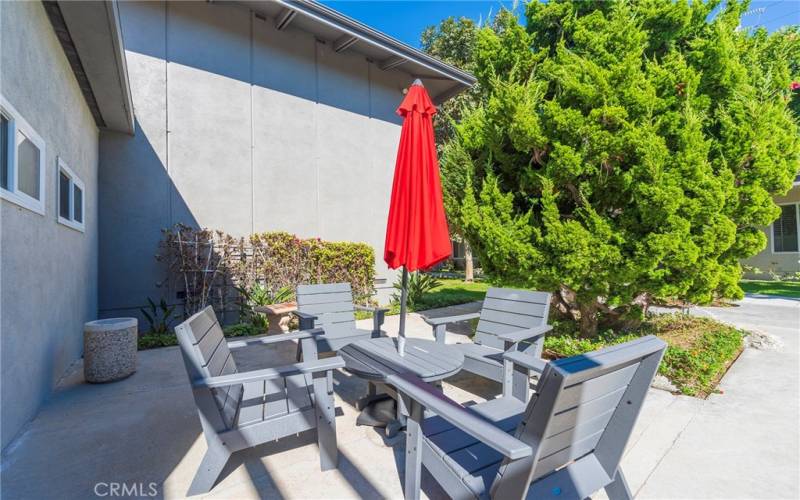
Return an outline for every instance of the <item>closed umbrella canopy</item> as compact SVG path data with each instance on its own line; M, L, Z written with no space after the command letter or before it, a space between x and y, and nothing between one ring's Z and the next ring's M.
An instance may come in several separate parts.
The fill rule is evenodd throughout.
M451 256L451 246L442 198L441 185L432 120L436 110L425 88L417 81L410 88L405 98L397 110L398 114L404 117L397 157L386 234L384 260L393 270L403 265L409 271L430 268Z
M451 254L451 246L442 198L441 185L432 120L436 109L423 85L418 80L412 85L396 112L404 118L398 150L386 234L384 260L393 269L403 266L403 287L401 295L400 338L398 345L401 354L403 354L407 282L407 271L426 269L449 258Z

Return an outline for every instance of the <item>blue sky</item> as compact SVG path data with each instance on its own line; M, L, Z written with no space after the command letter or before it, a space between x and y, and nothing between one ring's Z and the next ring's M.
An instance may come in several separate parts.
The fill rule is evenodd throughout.
M460 0L417 1L379 0L322 0L325 4L353 18L415 47L419 47L419 38L424 28L450 16L459 17L464 16L476 20L484 19L503 6L511 7L514 1ZM756 0L751 2L750 13L743 17L742 25L746 27L762 25L771 31L788 24L800 24L800 0Z

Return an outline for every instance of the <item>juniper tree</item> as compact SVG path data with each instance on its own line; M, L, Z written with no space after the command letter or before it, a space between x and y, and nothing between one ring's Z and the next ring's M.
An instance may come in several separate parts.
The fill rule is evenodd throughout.
M527 4L525 28L506 11L500 28L478 30L472 56L481 96L463 112L454 134L442 151L442 165L461 165L465 191L455 212L487 272L505 282L553 291L555 310L577 321L584 336L594 335L602 325L621 327L639 320L655 298L674 298L706 304L716 297L741 298L739 260L762 251L766 242L760 227L770 223L780 214L771 197L788 191L798 170L800 151L797 118L789 109L791 80L797 78L798 30L788 29L774 35L737 29L746 4L729 0L716 15L710 15L719 2L617 1L552 0Z

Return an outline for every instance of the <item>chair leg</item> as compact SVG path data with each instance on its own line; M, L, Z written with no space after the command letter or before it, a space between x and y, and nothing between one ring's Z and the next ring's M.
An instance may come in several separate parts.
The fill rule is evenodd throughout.
M528 403L529 393L530 378L528 370L522 369L519 367L515 366L512 376L512 396L524 403Z
M198 469L191 485L187 493L189 496L207 493L214 487L231 454L228 450L221 447L213 446L208 449Z
M404 487L404 498L407 500L419 500L420 496L421 484L422 434L421 427L421 423L423 416L423 409L421 405L414 401L410 401L410 415L406 422L406 439L405 462Z
M327 388L327 380L325 374L315 373L313 382L315 397L315 410L317 422L318 445L320 453L320 466L323 471L333 469L338 467L338 452L336 434L335 411L334 393L328 393Z
M609 500L632 500L632 495L622 471L619 467L616 471L613 481L606 486L605 489Z

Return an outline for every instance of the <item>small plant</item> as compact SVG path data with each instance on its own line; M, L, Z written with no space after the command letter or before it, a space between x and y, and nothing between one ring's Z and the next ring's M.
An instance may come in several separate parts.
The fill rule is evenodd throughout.
M175 306L169 306L163 297L157 305L149 296L147 299L148 304L148 308L140 308L140 311L147 321L149 325L148 333L154 335L166 335L170 333L169 326L174 314Z
M419 272L413 272L409 274L408 283L408 288L407 303L410 308L414 309L419 305L426 293L440 286L441 282L433 275ZM402 291L402 276L398 276L397 280L393 285L397 292L393 294L393 301L399 303Z
M261 328L266 328L267 324L267 320L263 315L259 314L254 311L255 307L264 306L288 301L292 299L293 293L291 289L287 287L280 288L274 292L260 283L256 283L251 288L237 287L243 298L242 303L241 317L249 319L252 325Z

